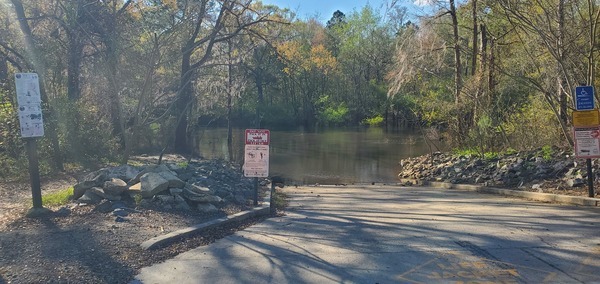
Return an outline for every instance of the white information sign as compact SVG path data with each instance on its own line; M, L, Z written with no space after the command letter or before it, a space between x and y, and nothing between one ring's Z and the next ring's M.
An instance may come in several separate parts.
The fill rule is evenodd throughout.
M596 126L597 127L590 127L574 128L575 148L575 154L576 158L581 158L585 159L594 158L600 158L600 127Z
M40 137L44 135L43 119L42 115L41 100L38 75L35 73L17 73L15 76L15 80L18 108L18 114L21 131L21 135L23 138L34 137Z
M268 177L269 173L269 145L245 145L244 172L244 177Z

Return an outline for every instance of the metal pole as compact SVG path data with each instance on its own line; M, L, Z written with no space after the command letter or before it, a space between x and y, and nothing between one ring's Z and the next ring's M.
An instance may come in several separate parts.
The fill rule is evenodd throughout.
M38 159L36 139L35 138L26 139L26 147L28 156L29 164L29 170L32 192L33 208L43 208L42 204L41 185L39 171L39 163Z
M254 206L258 206L258 177L255 177L254 180Z
M586 159L587 165L588 179L588 183L589 197L594 197L594 190L593 179L594 181L592 163L591 159Z

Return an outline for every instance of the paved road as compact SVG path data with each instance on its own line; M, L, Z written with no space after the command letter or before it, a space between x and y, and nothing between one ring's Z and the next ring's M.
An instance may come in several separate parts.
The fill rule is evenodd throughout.
M600 283L600 210L596 208L583 208L530 202L498 196L453 190L377 186L359 187L325 187L286 188L291 198L290 206L286 216L273 218L211 244L182 254L167 262L144 268L136 278L138 283L423 283Z

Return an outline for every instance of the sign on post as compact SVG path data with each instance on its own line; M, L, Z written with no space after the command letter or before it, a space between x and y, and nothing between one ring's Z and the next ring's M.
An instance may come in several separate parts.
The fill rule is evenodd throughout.
M585 111L573 111L572 114L572 118L573 126L575 127L596 126L600 125L600 113L597 108L593 110Z
M246 129L245 134L244 171L244 177L268 177L269 173L269 153L270 131L265 129Z
M38 74L34 73L17 73L15 76L15 82L17 97L19 122L20 122L21 135L23 138L38 137L44 136L43 118L42 116L41 99Z
M600 126L596 126L592 127L574 127L575 153L576 158L586 159L595 158L600 158Z
M593 110L595 107L595 103L594 90L593 86L578 86L577 88L576 86L575 96L576 110Z

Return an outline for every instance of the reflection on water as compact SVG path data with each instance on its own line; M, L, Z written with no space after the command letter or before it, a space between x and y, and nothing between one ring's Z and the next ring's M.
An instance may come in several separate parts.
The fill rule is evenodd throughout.
M395 182L398 170L398 163L400 159L429 153L431 150L419 133L405 130L386 131L382 128L371 127L352 129L333 129L316 132L288 131L271 131L270 156L270 176L280 175L286 178L286 183L311 184L318 183L327 184L367 183L378 182ZM201 155L206 158L227 158L226 129L218 128L216 129L205 129L201 136L199 148ZM236 162L242 164L244 143L243 137L245 129L235 129L233 133L234 149L233 157Z

